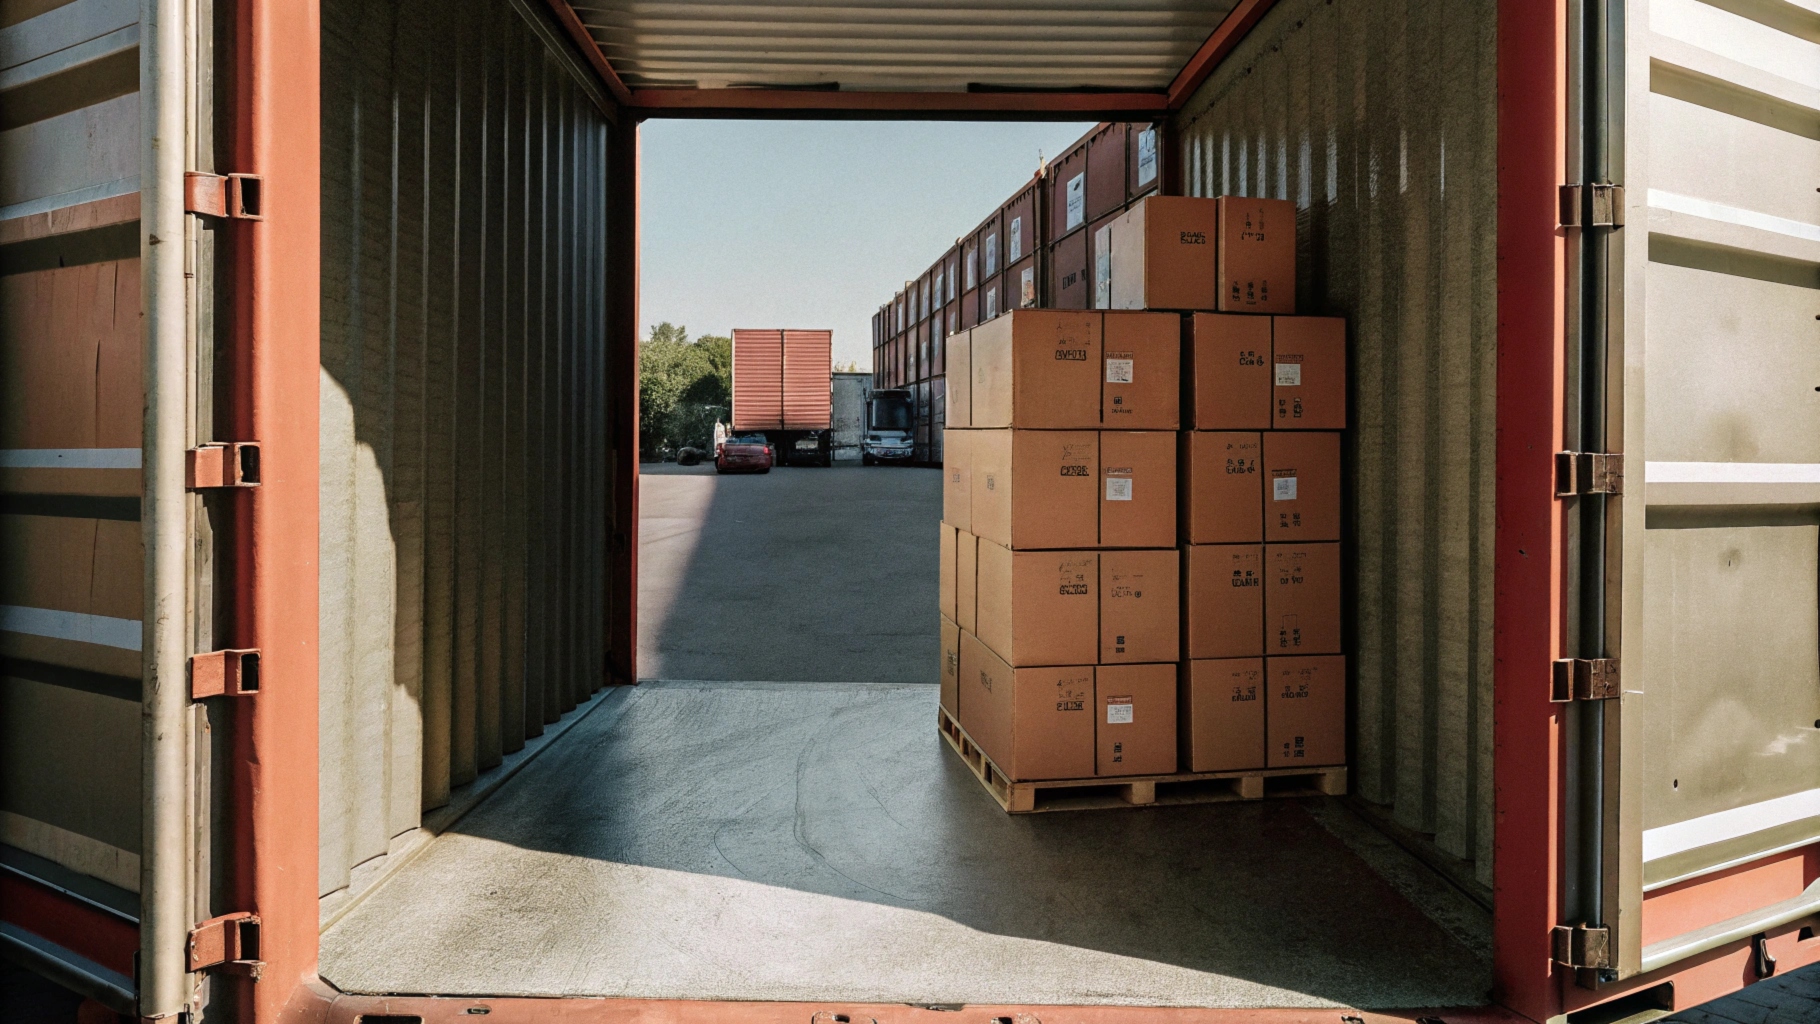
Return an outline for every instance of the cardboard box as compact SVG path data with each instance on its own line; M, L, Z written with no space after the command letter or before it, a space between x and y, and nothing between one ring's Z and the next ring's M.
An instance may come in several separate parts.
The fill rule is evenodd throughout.
M1014 549L1061 549L1098 547L1100 540L1100 439L1098 431L1018 430L970 430L968 439L971 468L971 531L981 538Z
M1101 424L1103 429L1142 430L1176 430L1180 424L1182 318L1174 313L1115 312L1104 314L1102 333L1105 368L1102 381Z
M1094 693L1095 668L1090 665L1012 669L971 633L961 632L957 719L999 770L1013 781L1092 777L1095 762Z
M954 333L947 340L947 346L944 378L946 390L944 423L948 427L972 427L971 412L971 330Z
M1099 552L1099 648L1097 661L1101 664L1174 662L1179 656L1180 557L1175 549L1105 551Z
M1343 430L1347 426L1346 389L1346 321L1340 317L1272 317L1273 356L1272 361L1273 429Z
M1184 579L1182 616L1183 658L1193 660L1242 658L1265 654L1265 575L1264 546L1260 544L1192 545L1182 549Z
M1176 433L1159 431L1149 432L1104 431L1099 434L1099 460L1102 482L1099 506L1098 545L1102 547L1160 548L1175 545L1177 504Z
M1261 435L1254 432L1211 432L1196 431L1180 433L1179 456L1181 468L1180 540L1190 544L1254 543L1262 541L1264 492Z
M939 524L938 607L942 616L948 619L957 619L956 582L957 530L946 522Z
M1189 661L1183 665L1179 715L1182 766L1189 772L1241 771L1264 768L1266 762L1265 661L1262 657L1238 659Z
M943 444L943 503L942 520L960 530L972 530L970 513L971 505L972 449L973 433L967 429L944 429Z
M1227 196L1219 198L1218 259L1218 310L1224 312L1291 314L1295 312L1295 284L1296 210L1292 201Z
M958 720L958 703L959 657L961 629L956 623L945 616L941 618L940 629L941 659L939 681L939 705Z
M1338 542L1301 544L1266 544L1265 633L1266 654L1275 655L1337 654L1341 652L1341 562Z
M1064 429L1097 429L1100 425L1101 376L1103 372L1102 319L1099 313L1052 309L1018 310L975 327L970 333L970 425L983 428Z
M1189 197L1151 195L1137 202L1125 214L1104 227L1108 309L1207 310L1216 308L1216 272L1219 200Z
M1098 659L1100 553L1092 551L1014 551L985 540L978 545L978 635L981 641L1012 667L1094 664Z
M1340 539L1340 455L1339 434L1324 432L1271 432L1262 434L1265 490L1263 494L1265 540L1272 542L1326 541Z
M1096 776L1159 775L1175 773L1177 765L1177 665L1173 663L1132 665L1102 665L1096 670Z
M964 531L957 531L956 542L956 622L965 630L977 632L977 577L978 539L974 534Z
M1267 760L1268 768L1314 767L1345 764L1345 657L1337 655L1322 656L1274 657L1266 659L1267 694L1266 698Z
M1269 430L1272 419L1272 332L1269 318L1219 313L1196 313L1186 318L1186 335L1183 342L1185 383L1182 416L1184 425L1195 430Z

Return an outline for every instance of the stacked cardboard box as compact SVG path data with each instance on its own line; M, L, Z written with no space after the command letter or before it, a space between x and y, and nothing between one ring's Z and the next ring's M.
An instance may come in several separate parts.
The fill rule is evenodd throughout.
M1339 319L1294 316L1294 205L1270 200L1151 197L1100 229L1094 280L1100 312L1016 311L952 339L942 537L943 705L1002 771L1016 781L1326 766L1344 763L1345 666L1341 648L1340 432L1345 426L1345 324Z

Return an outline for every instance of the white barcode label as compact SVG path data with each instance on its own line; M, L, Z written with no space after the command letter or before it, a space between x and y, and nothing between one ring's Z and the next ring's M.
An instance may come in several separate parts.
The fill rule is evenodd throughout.
M1071 231L1085 222L1085 207L1084 174L1078 174L1068 180L1065 193L1066 229Z
M1132 501L1132 480L1128 478L1106 478L1106 501Z
M1275 363L1275 385L1280 387L1287 386L1299 386L1301 382L1301 363Z
M1134 360L1129 358L1107 358L1105 382L1129 384L1133 382L1133 372Z
M1277 501L1293 500L1297 499L1297 478L1293 476L1280 477L1273 480L1273 499Z
M1132 724L1134 720L1132 701L1130 697L1111 697L1107 699L1106 710L1106 724Z

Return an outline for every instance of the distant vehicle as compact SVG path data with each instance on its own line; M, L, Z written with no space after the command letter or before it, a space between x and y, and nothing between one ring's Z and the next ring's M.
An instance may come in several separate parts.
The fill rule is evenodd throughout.
M741 433L761 432L774 449L778 466L796 462L829 467L833 462L831 330L735 329L732 333L732 375L731 430Z
M768 473L774 464L773 448L761 434L732 434L720 446L715 459L717 473L749 472Z
M914 454L915 416L914 393L907 389L887 389L872 391L867 403L867 428L862 447L862 460L867 466L883 462L910 463Z
M873 375L869 372L838 372L833 374L832 387L833 394L832 443L834 458L838 461L860 460L863 455L863 447L866 434L868 400L872 391Z

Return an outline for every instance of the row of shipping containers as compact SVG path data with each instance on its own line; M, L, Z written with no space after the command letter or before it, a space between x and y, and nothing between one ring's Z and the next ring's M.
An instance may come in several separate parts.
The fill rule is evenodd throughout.
M1038 171L1032 178L875 313L872 325L874 387L910 389L916 402L916 462L942 462L947 337L1015 308L1093 308L1092 271L1096 231L1161 186L1160 134L1155 123L1102 122Z

